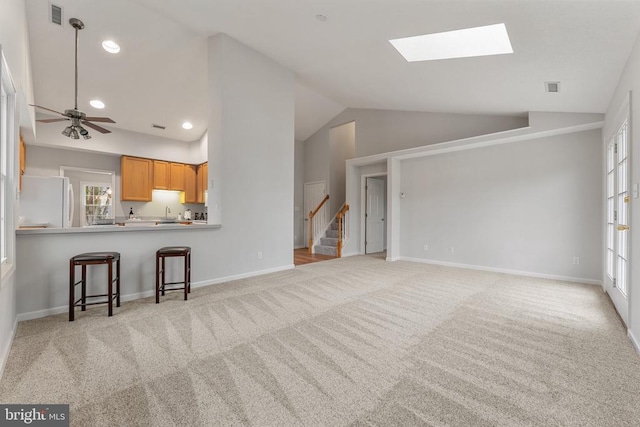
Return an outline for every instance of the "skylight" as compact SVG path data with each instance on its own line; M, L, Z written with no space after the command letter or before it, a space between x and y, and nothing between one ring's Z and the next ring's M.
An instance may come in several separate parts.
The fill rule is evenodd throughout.
M459 30L390 40L390 42L408 62L445 59L484 56L514 53L504 23Z

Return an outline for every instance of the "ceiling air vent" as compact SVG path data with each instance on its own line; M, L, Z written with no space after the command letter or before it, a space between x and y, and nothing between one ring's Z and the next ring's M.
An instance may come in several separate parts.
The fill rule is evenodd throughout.
M50 21L54 24L61 26L63 26L63 10L61 6L58 6L52 3L50 3Z
M546 92L551 93L556 93L560 92L560 82L545 82L545 86Z
M152 127L158 129L164 130L167 128L164 126L156 124L152 124Z

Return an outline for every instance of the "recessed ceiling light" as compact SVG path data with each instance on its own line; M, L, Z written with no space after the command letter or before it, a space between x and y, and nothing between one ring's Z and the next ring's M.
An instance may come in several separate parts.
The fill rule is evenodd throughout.
M189 130L193 128L193 124L189 122L184 122L182 125L183 129Z
M327 16L320 14L318 14L315 16L318 21L322 22L326 22L328 18L327 17Z
M102 101L98 100L92 100L89 102L91 106L97 109L102 109L106 106L105 105Z
M114 54L119 52L120 50L120 46L115 42L111 40L106 40L102 42L102 46L107 52L112 53Z
M514 53L504 23L492 25L432 34L397 39L389 40L392 44L408 62L445 59L484 56Z

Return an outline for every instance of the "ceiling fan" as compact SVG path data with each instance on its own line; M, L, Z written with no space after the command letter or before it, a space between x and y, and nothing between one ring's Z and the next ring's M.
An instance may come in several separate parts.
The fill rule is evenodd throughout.
M86 126L104 134L112 132L111 131L95 124L90 122L116 123L112 119L105 117L87 117L86 114L78 110L78 31L84 28L84 23L80 20L76 18L72 18L68 21L75 30L75 104L73 109L66 110L62 113L55 110L37 105L31 104L30 105L38 108L59 114L65 118L45 119L36 120L39 122L48 123L70 120L71 124L64 129L62 134L73 139L77 139L81 136L86 140L91 138L88 131L81 125Z

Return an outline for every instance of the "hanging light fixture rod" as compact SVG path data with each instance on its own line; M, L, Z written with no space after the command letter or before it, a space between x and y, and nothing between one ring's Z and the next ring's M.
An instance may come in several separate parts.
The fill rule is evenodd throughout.
M75 29L75 105L74 107L77 111L78 107L78 31L84 29L84 23L79 19L75 18L71 18L69 21L70 25Z

